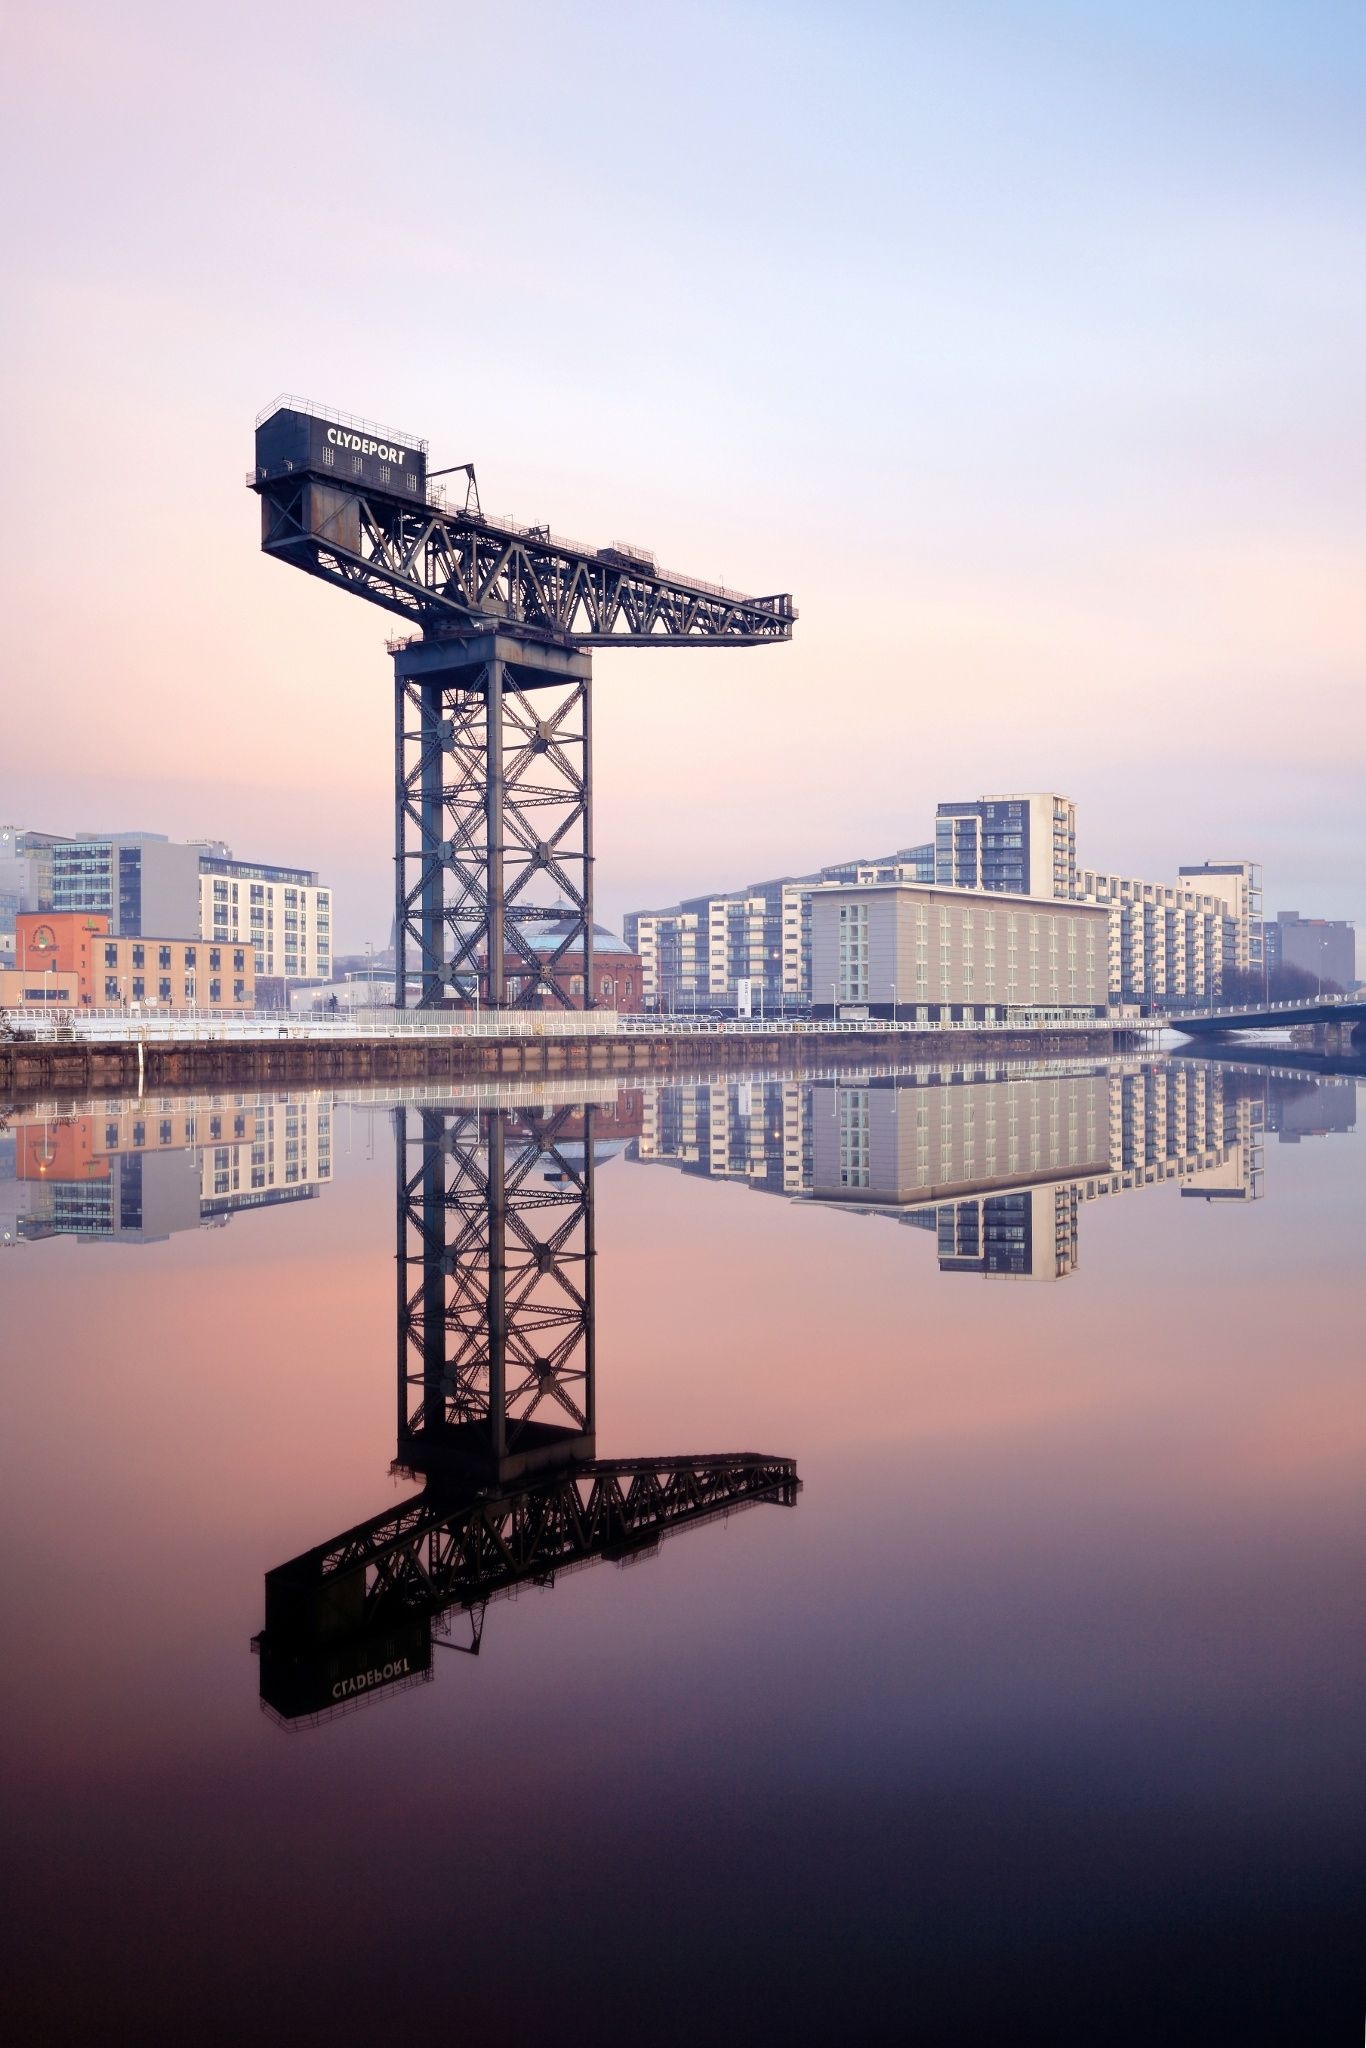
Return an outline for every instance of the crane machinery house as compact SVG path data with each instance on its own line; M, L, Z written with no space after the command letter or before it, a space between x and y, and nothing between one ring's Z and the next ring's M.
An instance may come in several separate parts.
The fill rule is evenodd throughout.
M256 483L302 471L352 487L359 483L369 487L425 499L427 442L341 413L304 409L304 402L285 398L275 401L257 421L255 441Z

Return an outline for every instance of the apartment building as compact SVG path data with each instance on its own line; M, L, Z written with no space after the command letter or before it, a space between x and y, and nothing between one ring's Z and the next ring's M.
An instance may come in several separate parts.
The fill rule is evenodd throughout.
M1235 960L1240 946L1224 898L1177 886L1083 869L1079 877L1079 897L1108 911L1108 974L1111 999L1155 1009L1174 1001L1205 999L1221 990L1226 965Z
M196 911L202 935L218 943L248 943L253 951L257 978L330 981L332 970L332 899L330 889L319 884L317 871L237 859L223 842L197 842L198 896Z
M80 835L54 840L50 847L51 891L49 900L37 906L58 913L86 913L105 916L112 936L141 936L161 931L196 936L199 931L198 857L194 849L153 833L118 833L106 835Z
M160 834L139 832L57 835L0 827L0 963L13 956L14 919L24 910L103 916L111 937L147 937L156 933L184 934L226 945L252 947L255 975L283 980L330 979L332 968L332 894L311 870L235 860L227 844L212 840L177 843Z
M883 1215L935 1234L940 1270L1045 1280L1065 1278L1079 1264L1079 1211L1089 1202L1155 1185L1175 1182L1182 1198L1247 1202L1260 1196L1265 1099L1260 1086L1235 1073L1195 1064L1136 1063L1038 1073L896 1075L864 1084L818 1083L812 1117L813 1197L867 1214Z
M30 831L11 825L0 826L0 966L14 964L17 915L52 908L53 847L58 843L56 835Z
M775 1079L693 1083L641 1089L640 1132L634 1155L640 1162L669 1164L707 1178L731 1180L764 1191L798 1195L811 1186L811 1089L803 1082Z
M1200 1063L1052 1061L1042 1070L1034 1063L978 1059L868 1080L802 1084L777 1080L647 1084L642 1090L641 1131L632 1158L793 1198L812 1198L923 1230L934 1237L941 1271L1048 1280L1064 1278L1079 1265L1079 1215L1089 1202L1155 1185L1176 1184L1182 1197L1222 1202L1255 1200L1261 1191L1263 1129L1273 1126L1276 1084ZM1336 1102L1323 1109L1300 1105L1302 1129L1342 1128L1349 1112Z
M1260 864L1245 860L1207 861L1178 867L1178 885L1193 892L1215 897L1224 905L1226 924L1225 967L1246 970L1262 967L1262 893Z
M331 1179L332 1100L310 1093L268 1097L253 1095L109 1099L57 1118L32 1114L16 1121L7 1165L14 1201L0 1200L0 1212L14 1217L6 1241L21 1244L57 1236L126 1244L160 1241L179 1231L223 1223L237 1211L313 1198Z
M940 886L1067 900L1077 895L1076 804L1056 792L986 796L972 801L940 803L936 810L933 878Z
M1000 1021L1016 1010L1103 1016L1108 1006L1108 915L1099 905L899 882L828 886L812 893L812 1016L852 1013L925 1022Z
M777 878L735 890L690 898L663 910L630 912L623 925L627 946L640 957L646 1008L683 1009L700 1005L736 1006L740 984L748 984L751 1009L780 1015L787 1006L804 1007L811 995L811 900L813 891L828 884L902 879L929 882L934 878L933 844L926 842L873 859L858 858L832 864L812 874Z
M1109 993L1112 1000L1156 1006L1172 998L1199 1001L1218 994L1228 970L1259 965L1260 869L1249 861L1210 861L1182 866L1171 884L1077 867L1076 805L1056 793L1022 793L938 805L936 817L936 881L943 886L980 891L1005 891L1101 904L1109 913Z

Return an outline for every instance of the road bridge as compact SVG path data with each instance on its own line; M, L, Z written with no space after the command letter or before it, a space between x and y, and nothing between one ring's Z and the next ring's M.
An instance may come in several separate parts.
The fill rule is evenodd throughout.
M1366 1020L1366 996L1358 994L1238 1005L1168 1015L1165 1021L1173 1030L1192 1038L1218 1038L1245 1031L1265 1032L1300 1025L1324 1025L1340 1027L1348 1034Z

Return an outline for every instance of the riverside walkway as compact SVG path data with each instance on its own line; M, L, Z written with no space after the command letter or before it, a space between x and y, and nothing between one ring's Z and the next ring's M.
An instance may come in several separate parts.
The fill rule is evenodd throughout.
M1141 1035L1137 1021L1073 1017L1043 1010L988 1024L846 1019L823 1021L624 1016L612 1011L445 1016L413 1011L369 1010L351 1016L287 1017L280 1014L132 1017L123 1012L38 1016L12 1013L0 1042L0 1097L108 1090L391 1082L501 1075L615 1075L757 1068L806 1073L815 1065L911 1061L969 1051L993 1054L1102 1052L1131 1047Z

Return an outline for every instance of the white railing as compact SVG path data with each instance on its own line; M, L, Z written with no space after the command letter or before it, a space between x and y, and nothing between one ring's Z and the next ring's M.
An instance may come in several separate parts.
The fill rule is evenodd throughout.
M911 1037L987 1034L1029 1035L1167 1029L1166 1019L1022 1015L1000 1020L947 1020L937 1023L903 1019L772 1019L617 1013L611 1010L540 1012L463 1012L459 1015L381 1008L302 1016L265 1012L130 1016L126 1010L85 1009L67 1013L9 1012L11 1025L26 1042L93 1040L110 1043L285 1041L339 1041L361 1039L472 1039L477 1040L615 1038L801 1038L868 1035Z
M126 1010L85 1009L67 1013L9 1012L10 1023L25 1041L93 1040L112 1043L221 1042L281 1040L303 1041L390 1038L456 1039L567 1038L614 1036L620 1019L614 1011L462 1014L456 1017L386 1008L369 1011L301 1016L272 1012L185 1014L131 1017Z
M281 393L256 415L255 426L259 427L279 410L290 410L350 427L374 437L380 437L426 453L429 445L427 439L339 409L320 404L297 394Z
M1212 1008L1178 1006L1169 1013L1173 1017L1206 1018L1242 1016L1261 1016L1273 1013L1293 1014L1299 1012L1346 1005L1361 1006L1366 998L1360 991L1266 1002L1246 1001L1237 1004Z

